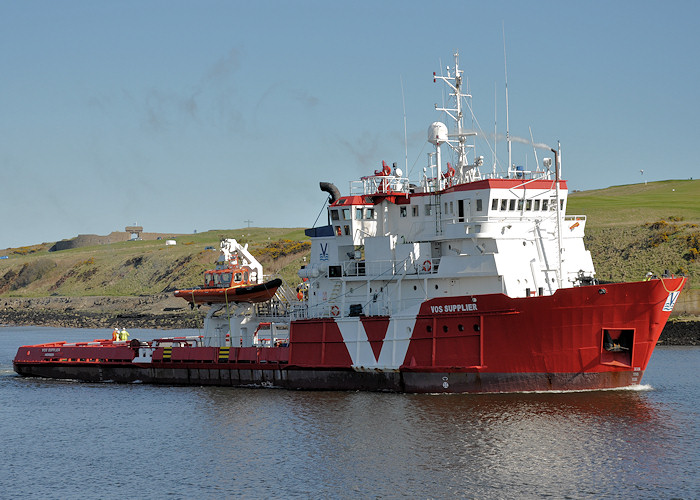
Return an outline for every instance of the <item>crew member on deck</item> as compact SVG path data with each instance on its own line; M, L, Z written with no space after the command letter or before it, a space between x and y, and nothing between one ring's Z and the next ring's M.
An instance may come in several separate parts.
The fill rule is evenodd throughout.
M120 340L124 341L128 340L129 334L125 328L123 328L120 333Z
M119 340L119 331L118 327L116 327L113 329L112 336L112 341L116 341Z

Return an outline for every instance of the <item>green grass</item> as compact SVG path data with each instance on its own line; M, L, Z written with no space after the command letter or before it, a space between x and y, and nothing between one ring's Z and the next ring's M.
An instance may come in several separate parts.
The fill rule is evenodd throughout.
M567 214L586 214L590 226L638 225L672 217L683 218L684 221L691 223L700 223L700 180L671 180L620 186L597 190L577 192L569 194Z

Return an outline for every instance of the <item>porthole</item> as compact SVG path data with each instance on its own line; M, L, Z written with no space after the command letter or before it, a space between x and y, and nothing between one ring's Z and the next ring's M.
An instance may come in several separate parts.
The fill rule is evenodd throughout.
M435 287L436 291L438 289L438 285L436 283Z
M449 325L443 325L443 332L447 333L449 329L448 326Z
M463 330L464 332L464 326L462 324L458 324L458 331L462 332Z
M429 333L433 332L432 331L432 325L427 325L426 327L426 331Z
M474 323L473 328L475 332L479 332L480 330L480 326L479 324L475 324Z

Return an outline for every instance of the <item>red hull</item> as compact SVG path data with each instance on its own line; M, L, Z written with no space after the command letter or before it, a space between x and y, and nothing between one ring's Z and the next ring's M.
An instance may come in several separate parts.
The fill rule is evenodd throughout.
M246 302L255 303L268 301L274 296L277 290L282 283L281 279L275 279L262 284L224 288L199 288L179 290L175 291L174 295L194 304L233 303Z
M155 349L151 363L133 363L135 349L106 342L98 346L63 347L61 343L21 347L14 361L15 370L22 375L97 381L101 380L177 384L247 386L259 385L301 389L376 390L418 392L495 392L602 389L623 387L639 383L672 307L672 303L685 282L683 278L634 283L598 285L558 290L553 296L513 299L501 294L434 299L421 304L402 363L395 370L354 366L348 344L334 318L299 320L291 322L289 347L255 348L175 347L167 357L162 347ZM378 361L384 349L397 350L389 332L390 317L360 317L345 321L360 321ZM606 334L618 348L612 348L606 340Z

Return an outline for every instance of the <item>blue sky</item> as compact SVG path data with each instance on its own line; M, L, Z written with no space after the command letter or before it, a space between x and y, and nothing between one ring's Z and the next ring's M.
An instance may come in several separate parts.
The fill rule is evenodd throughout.
M403 89L407 127L409 170L416 179L427 161L426 129L430 123L441 118L432 105L442 102L442 87L432 81L432 72L452 63L452 53L459 49L461 66L469 80L475 112L484 130L505 132L503 29L506 37L511 134L553 145L562 142L563 174L572 189L584 190L637 182L700 177L695 143L698 131L700 66L699 2L583 1L334 2L320 1L13 1L0 1L0 209L4 212L0 248L54 241L82 234L107 234L137 221L146 231L179 233L245 227L248 219L257 227L311 227L327 196L318 189L318 181L331 181L347 194L349 181L373 172L383 161L405 165ZM532 148L514 149L514 163L533 165ZM503 140L497 158L507 164ZM491 163L491 153L483 148L479 152Z

